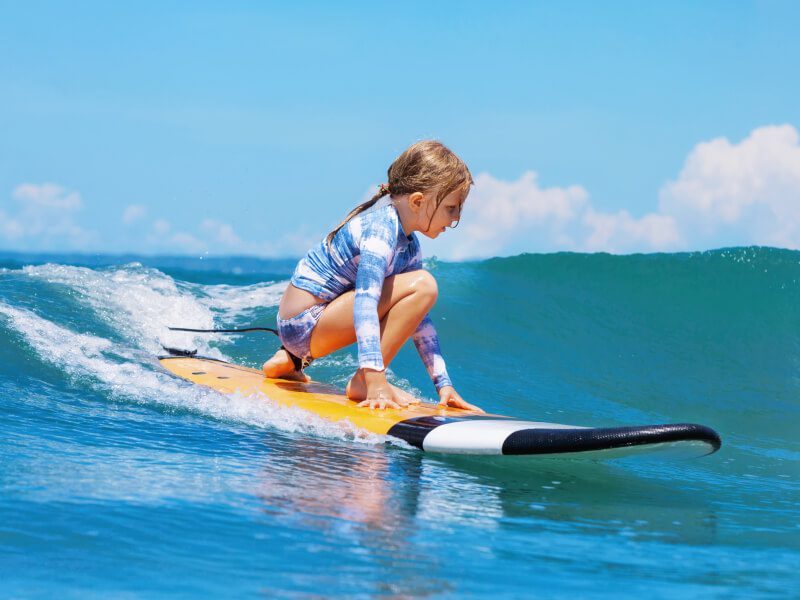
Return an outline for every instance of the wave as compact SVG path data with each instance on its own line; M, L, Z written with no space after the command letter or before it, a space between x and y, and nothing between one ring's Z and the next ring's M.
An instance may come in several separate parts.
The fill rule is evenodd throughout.
M758 427L771 427L773 443L753 450L766 455L794 437L784 420L776 425L770 411L800 417L800 252L767 248L737 248L698 253L636 255L578 254L523 255L468 263L427 262L439 282L440 296L433 313L450 372L464 398L490 409L523 417L581 424L622 424L668 421L708 422L735 436L745 422ZM197 349L200 354L258 365L273 348L260 337L205 335L168 331L168 325L200 328L272 324L286 279L239 282L234 258L219 273L194 271L177 260L172 268L188 274L181 280L140 262L114 266L81 266L47 263L0 271L0 312L16 335L0 342L12 354L19 341L66 374L133 400L157 399L166 388L178 403L214 415L221 398L197 398L153 369L152 359L164 346ZM411 345L406 346L392 365L392 381L420 395L434 392ZM343 386L357 365L353 348L315 362L311 375ZM245 416L242 407L229 410L232 417L260 423L261 416ZM265 273L275 272L267 262L259 268Z
M122 335L119 341L91 333L81 333L37 313L47 311L47 303L37 298L28 301L29 307L13 306L6 301L0 301L0 315L9 334L3 344L21 345L31 350L40 363L55 367L77 388L88 387L116 401L132 402L200 413L214 418L289 432L298 431L327 438L355 440L372 444L386 442L386 437L366 433L346 423L334 424L303 411L282 408L265 397L254 398L238 394L224 395L180 381L160 369L155 359L165 345L198 348L203 355L230 360L204 336L166 330L167 324L180 323L195 327L214 327L215 320L245 313L265 302L275 304L280 293L275 285L251 286L240 297L232 293L231 286L180 284L159 271L134 264L97 271L88 268L49 264L40 266L29 266L15 272L7 271L2 279L25 277L54 286L63 286L91 311L78 323L85 329L102 330L106 324ZM221 342L231 342L222 336L217 336Z

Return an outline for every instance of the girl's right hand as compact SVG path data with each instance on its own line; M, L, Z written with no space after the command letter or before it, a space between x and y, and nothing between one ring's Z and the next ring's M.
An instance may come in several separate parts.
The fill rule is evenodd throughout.
M398 409L409 404L406 400L400 398L393 387L387 381L384 371L377 371L369 369L359 369L353 377L348 387L348 395L365 396L365 399L358 403L358 407L378 408L382 409L389 408L394 408ZM357 394L362 384L365 389L361 394Z

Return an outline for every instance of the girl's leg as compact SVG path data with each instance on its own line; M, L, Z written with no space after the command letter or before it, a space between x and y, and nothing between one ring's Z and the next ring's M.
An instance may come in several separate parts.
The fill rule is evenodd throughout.
M417 270L389 277L385 281L378 307L378 315L381 325L381 347L384 363L387 367L400 348L411 335L436 301L437 287L435 280L427 271ZM311 353L316 359L356 342L353 314L355 292L350 291L333 300L324 310L311 335ZM280 377L293 372L293 367L285 351L280 351L263 366L268 377Z
M384 365L388 366L404 343L408 340L434 304L438 294L435 279L427 271L419 270L397 275L386 279L378 306L378 316L380 321L381 349ZM311 341L311 356L323 356L355 342L356 338L353 319L355 292L348 292L335 300L326 308L312 332ZM355 400L366 398L367 387L363 378L356 376L347 385L347 396ZM404 391L392 386L397 394L408 403L415 403L420 401Z
M386 279L378 305L378 316L381 327L381 348L384 364L388 366L400 348L411 336L421 321L435 303L437 296L437 288L435 280L427 271L419 270L393 276ZM311 335L311 354L315 357L324 356L355 342L356 338L354 326L354 308L355 292L350 291L337 298L326 307Z
M275 354L262 365L262 370L267 378L280 378L304 382L309 382L310 378L301 370L295 370L294 363L286 349L280 348Z

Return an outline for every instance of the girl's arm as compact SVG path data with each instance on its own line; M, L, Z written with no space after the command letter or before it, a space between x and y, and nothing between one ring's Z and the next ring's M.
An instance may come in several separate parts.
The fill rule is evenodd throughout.
M355 284L354 313L354 326L357 340L359 368L366 368L382 372L384 365L380 345L380 324L377 310L386 274L389 259L393 244L391 239L386 239L390 232L380 229L366 233L360 244L360 256Z
M386 380L380 342L380 322L378 316L378 306L393 245L390 229L373 225L369 230L363 233L358 245L360 254L355 284L354 311L354 327L357 341L359 369L356 376L362 377L366 386L367 398L357 406L400 408L402 404L396 397L393 389Z
M429 315L426 315L412 335L412 339L419 354L438 393L444 387L448 386L452 387L452 383L447 372L444 360L441 353L438 335ZM416 251L402 272L408 272L423 269L422 258L419 244L416 240Z
M448 386L452 387L452 383L447 372L445 362L442 356L439 343L438 335L429 315L426 315L413 334L412 338L416 348L437 391L440 391L443 387Z
M439 343L438 335L429 315L426 315L412 336L415 346L440 397L440 404L484 413L482 409L463 400L454 388L447 372L445 362L442 355ZM423 268L421 254L417 245L418 251L406 267L403 272L418 270Z
M482 409L463 400L454 388L448 376L443 358L439 347L438 336L430 318L426 315L413 335L413 339L418 351L439 394L441 405L450 406L484 413Z

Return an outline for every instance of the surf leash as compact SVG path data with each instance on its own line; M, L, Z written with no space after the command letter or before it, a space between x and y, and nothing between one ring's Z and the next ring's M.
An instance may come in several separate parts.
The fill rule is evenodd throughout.
M256 331L264 331L274 333L277 337L278 333L277 330L272 328L255 327L235 329L199 329L176 327L168 327L169 330L174 331L179 331L199 333L242 333Z
M171 331L179 331L197 333L243 333L257 331L263 331L272 333L279 337L278 331L272 328L256 327L232 329L200 329L176 327L167 327ZM283 344L280 348L286 351L290 358L296 371L301 371L310 364L313 359L307 358L305 360L292 354ZM164 347L168 352L172 352L174 349ZM187 356L194 356L193 353Z

